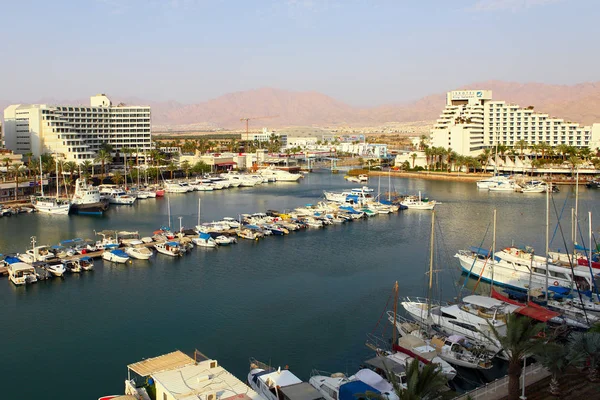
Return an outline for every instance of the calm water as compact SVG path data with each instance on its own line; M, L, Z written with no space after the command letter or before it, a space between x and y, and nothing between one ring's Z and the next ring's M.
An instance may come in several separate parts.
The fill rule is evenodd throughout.
M312 231L307 231L257 242L241 241L238 245L216 250L198 249L178 260L159 255L148 262L136 261L127 266L113 266L98 260L94 271L17 289L4 278L0 280L0 317L3 342L0 351L0 371L3 399L31 398L92 399L104 394L122 393L127 364L178 349L189 352L196 348L215 359L243 380L250 356L279 365L287 365L302 378L308 379L312 368L353 373L371 353L364 345L366 335L374 329L389 298L394 281L398 280L401 296L424 295L431 219L430 212L412 211ZM456 295L454 288L459 276L458 264L452 256L459 249L479 244L489 226L493 208L498 210L498 245L531 245L543 252L545 203L544 194L490 193L476 190L474 183L463 183L392 179L392 185L402 193L422 192L444 203L437 208L436 261L442 296L449 299ZM23 251L34 234L39 243L50 244L73 237L89 238L102 229L137 230L144 235L167 223L167 199L149 199L132 206L112 207L106 218L27 215L0 219L0 253ZM341 189L357 185L346 183L341 176L315 172L298 184L271 184L258 187L170 196L173 225L178 228L180 215L184 226L196 225L198 197L202 198L202 221L271 209L283 210L318 201L324 189ZM562 225L566 235L570 237L570 208L573 202L572 190L566 188L554 198L559 213L567 199ZM597 192L580 190L580 217L587 231L587 210L597 213ZM563 248L560 235L553 242L554 247ZM485 245L491 243L491 227ZM371 187L377 187L377 180L371 180ZM382 186L387 186L387 178L382 178Z

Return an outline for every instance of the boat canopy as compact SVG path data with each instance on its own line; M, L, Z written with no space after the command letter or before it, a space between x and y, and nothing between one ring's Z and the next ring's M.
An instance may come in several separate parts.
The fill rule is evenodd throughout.
M64 240L58 243L60 243L60 245L66 246L70 246L75 245L83 241L83 239L79 238L76 238L72 239Z
M107 249L114 249L118 247L118 244L106 244L104 247Z
M383 393L389 393L393 392L393 386L386 380L381 376L375 372L369 369L361 369L354 375L361 381L369 385L374 388Z
M557 293L561 295L565 295L569 294L571 290L569 288L558 286L549 286L548 289L550 291Z
M546 322L560 315L559 313L547 309L534 303L530 303L529 305L525 305L515 310L515 312L519 314L541 322Z
M340 386L338 400L355 400L361 397L360 395L363 395L368 392L373 392L377 394L381 392L369 385L359 380L349 382Z
M116 249L111 251L111 253L115 255L124 257L128 257L128 256L124 251L119 249Z
M81 256L80 261L89 262L87 261L92 261L92 258L87 256L83 257L82 258Z
M16 257L12 256L6 256L4 260L7 264L12 264L21 262L21 260Z
M490 257L491 256L491 252L489 249L478 247L472 246L471 248L470 246L470 251L476 254L481 255L486 257Z
M211 238L211 235L207 233L201 232L199 234L199 238L205 240L207 240Z
M323 399L322 394L316 390L313 386L306 382L299 383L281 387L279 390L283 395L284 393L284 398L291 400L316 400Z
M179 246L179 243L172 241L170 242L166 242L166 245L173 246Z

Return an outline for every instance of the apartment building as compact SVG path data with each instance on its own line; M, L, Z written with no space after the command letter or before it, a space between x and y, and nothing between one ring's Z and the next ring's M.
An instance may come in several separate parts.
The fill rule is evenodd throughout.
M554 146L561 144L565 144L576 147L589 147L593 149L600 147L600 124L594 124L590 126L581 126L577 123L558 118L534 111L533 106L523 107L503 101L492 101L492 90L465 90L448 92L446 106L433 128L430 137L432 146L450 148L462 155L478 155L483 149L493 147L497 142L515 148L522 139L529 145L544 143Z
M17 153L23 154L31 152L36 157L45 153L55 153L62 156L65 161L83 162L87 160L92 162L103 143L111 145L116 153L125 148L131 148L140 153L151 150L151 111L149 106L130 106L122 104L114 106L106 95L100 94L90 98L90 106L72 105L56 105L38 104L26 105L18 104L7 107L4 111L5 124L4 129L5 143L7 148Z

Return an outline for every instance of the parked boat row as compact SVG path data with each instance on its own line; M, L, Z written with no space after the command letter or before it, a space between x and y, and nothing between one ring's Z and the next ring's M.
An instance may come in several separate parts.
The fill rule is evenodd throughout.
M476 182L478 190L479 189L489 190L491 192L510 192L533 193L543 193L549 191L554 192L558 192L559 190L557 186L546 182L542 180L529 180L523 179L519 181L508 176L497 175L492 177L483 179Z

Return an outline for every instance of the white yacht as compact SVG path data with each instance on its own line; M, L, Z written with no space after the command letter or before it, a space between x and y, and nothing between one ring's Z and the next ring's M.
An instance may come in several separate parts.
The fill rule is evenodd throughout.
M191 187L187 186L183 186L181 185L177 182L169 181L165 181L165 185L164 186L165 192L170 193L187 193Z
M497 183L496 185L492 185L488 187L488 190L492 192L514 192L520 189L520 187L515 181L511 180L505 180L507 181L502 181Z
M574 276L569 266L560 264L558 260L551 259L547 262L545 257L535 255L530 251L512 247L508 247L494 253L493 260L488 249L473 247L469 250L460 250L455 256L459 261L462 270L475 277L480 277L484 281L489 282L493 281L494 284L522 291L541 289L545 291L547 286L560 286L568 288L576 287L583 291L590 290L595 284L600 284L600 276L596 274L592 275L588 266L574 265L573 270ZM545 276L548 269L548 277Z
M522 194L523 193L543 193L549 190L549 186L546 182L537 180L533 180L524 183L521 189Z
M304 176L301 174L297 174L291 173L287 171L281 170L272 167L268 167L259 171L258 172L260 176L270 178L270 177L275 178L276 181L281 182L296 182Z
M170 256L175 257L182 256L183 252L179 243L173 241L169 241L171 242L158 243L153 246L159 253Z
M423 200L420 191L418 197L414 196L409 196L404 199L400 204L405 207L409 209L424 210L433 210L436 204L436 200Z
M429 325L435 325L447 335L458 334L482 344L493 353L501 353L501 345L494 339L490 324L503 336L506 332L506 317L519 307L488 297L476 295L471 295L464 298L461 303L450 305L439 303L432 305L431 314L428 315L429 302L425 299L418 298L414 299L408 298L400 304L418 322Z
M131 257L136 259L147 260L151 258L153 254L153 251L147 247L145 245L141 240L130 240L127 242L127 246L123 249L126 254Z
M500 175L496 175L491 177L480 180L476 182L478 190L479 189L488 189L492 186L495 186L500 183L508 181L509 179L508 177Z
M101 215L109 208L109 203L101 198L98 188L87 184L86 180L83 178L76 179L75 192L72 199L71 211L77 214L86 215Z
M279 368L275 369L255 360L251 360L250 369L247 380L248 385L261 396L264 400L270 400L293 399L298 397L300 393L303 400L325 400L323 396L314 388L309 384L301 380L288 370Z
M37 282L37 277L36 272L34 267L29 264L21 262L15 262L17 263L8 264L7 268L9 279L13 284L18 285L23 285Z
M136 197L130 195L124 190L111 185L112 186L104 186L105 187L100 186L100 194L104 199L110 201L108 202L112 204L123 205L131 205L136 201Z
M200 247L215 248L218 246L217 242L208 233L200 232L198 237L196 238L192 238L192 241L195 245Z
M119 249L115 249L111 250L105 250L102 255L102 258L106 261L110 261L110 262L123 264L129 261L129 257L123 250Z
M69 200L59 198L60 191L58 175L58 161L56 161L56 197L50 197L44 196L44 190L43 183L41 185L41 196L31 196L31 205L39 212L58 215L66 215L69 213L71 205ZM43 181L43 171L40 170L40 182ZM43 164L40 156L40 168L41 168Z

